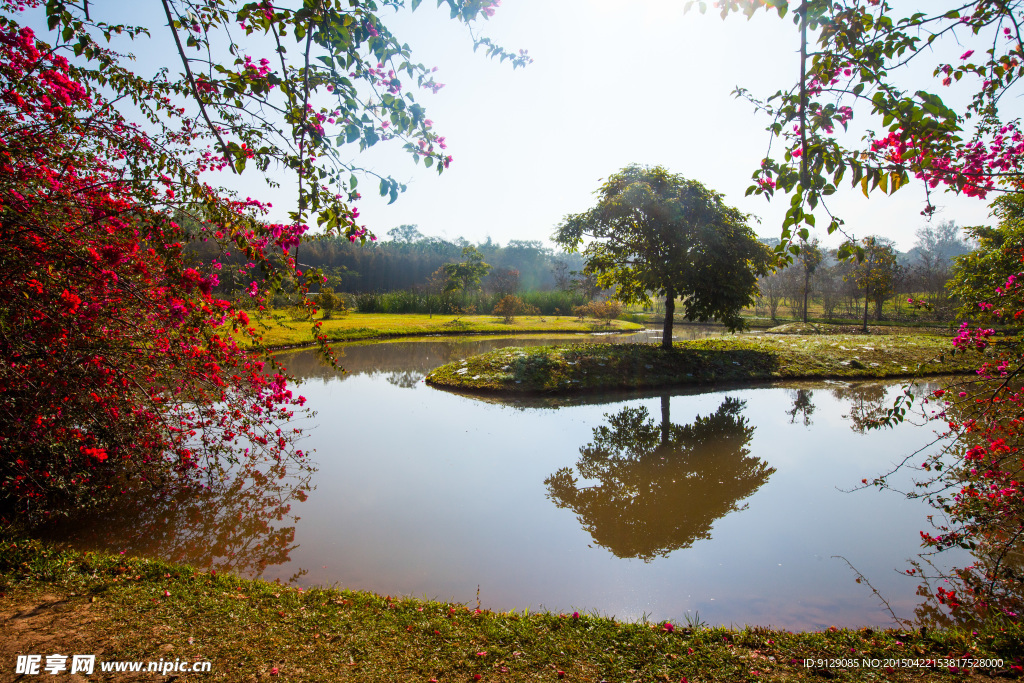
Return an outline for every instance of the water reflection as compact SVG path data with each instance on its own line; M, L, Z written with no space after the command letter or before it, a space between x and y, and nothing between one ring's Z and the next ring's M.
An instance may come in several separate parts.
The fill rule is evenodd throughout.
M250 464L206 485L170 488L157 493L141 490L126 493L115 506L99 515L102 525L93 516L49 531L54 538L74 538L77 547L121 550L133 555L155 557L220 571L231 571L248 576L259 576L269 567L288 563L295 548L295 526L300 518L292 505L306 501L314 471L311 467L293 463L278 463L261 468ZM297 579L306 572L299 570L292 580Z
M396 371L387 374L386 379L388 383L399 388L412 389L416 387L416 384L424 379L426 373L411 371Z
M787 389L792 402L790 408L786 412L790 419L790 424L801 424L805 427L809 427L814 423L811 416L815 413L814 391L826 391L834 398L846 405L846 411L842 416L849 424L852 431L863 434L882 418L886 416L893 403L891 395L893 382L858 382L826 381L818 383L802 383L801 388ZM941 382L916 382L917 393L925 395L942 386Z
M754 429L741 414L745 402L726 396L715 412L685 425L671 424L668 395L661 397L661 426L650 420L645 406L623 408L619 413L605 415L609 423L593 429L594 440L582 447L576 469L580 477L599 483L581 486L571 467L562 468L545 480L549 497L560 508L571 509L596 542L621 558L638 558L647 562L710 537L714 521L732 512L746 508L739 503L759 489L776 470L750 454L749 445Z
M835 398L849 403L849 412L842 416L849 420L853 431L862 433L886 414L892 403L887 397L888 390L885 385L878 383L866 383L855 385L835 385L829 389Z
M799 416L801 422L804 427L808 427L812 424L811 415L814 413L815 407L812 400L813 396L813 391L809 389L797 389L788 391L793 400L792 408L786 413L790 416L790 424L796 424Z
M342 381L357 375L383 375L390 384L403 388L414 386L430 371L439 366L474 355L510 346L535 346L559 343L602 342L617 342L633 338L626 335L577 335L541 336L524 338L484 337L429 340L425 339L399 342L358 344L338 346L339 364L345 371L341 372L323 363L318 353L313 351L292 352L279 356L292 375L304 381L319 380L326 382Z
M341 361L348 374L321 366L315 352L291 352L281 360L304 381L301 391L318 415L303 447L316 452L315 491L308 476L291 472L214 483L212 489L162 497L126 496L121 506L62 532L77 547L136 553L303 585L337 585L386 593L472 602L480 585L484 604L493 609L594 609L626 619L678 620L697 612L709 623L761 623L790 629L890 623L889 614L836 556L848 557L901 617L912 617L923 599L914 593L918 580L898 573L919 550L919 534L933 510L923 502L872 490L845 493L935 437L909 423L883 432L850 430L863 405L890 405L899 388L891 384L797 383L735 387L690 387L671 392L595 395L559 408L530 401L491 403L433 390L415 379L434 366L502 346L582 341L576 336L563 338L433 340L347 347Z
M922 579L918 594L923 600L915 609L912 623L938 629L955 629L968 630L978 627L983 620L1001 612L1008 616L1017 617L1024 606L1024 541L1021 537L1019 518L1013 514L1014 519L1006 524L1011 527L1009 537L997 530L991 537L982 539L974 554L974 562L953 572L932 566L929 562L921 561L915 563L918 576ZM939 587L952 591L952 597L938 598ZM958 604L956 609L950 609L950 602Z

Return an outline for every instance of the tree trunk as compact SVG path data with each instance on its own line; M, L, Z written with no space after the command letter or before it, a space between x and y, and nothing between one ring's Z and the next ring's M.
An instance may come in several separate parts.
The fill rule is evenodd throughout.
M661 446L666 448L669 442L670 422L670 414L669 395L662 395L661 400Z
M665 308L665 317L663 327L663 337L661 347L666 350L672 348L672 335L675 293L673 289L667 287L666 291Z
M806 324L808 321L808 302L809 286L810 272L805 269L805 282L804 291L803 314L803 322Z
M865 277L865 300L863 322L862 330L865 334L868 333L868 317L870 297L870 282L872 261L869 258L868 262L867 273Z
M865 300L862 331L865 333L868 333L868 319L870 296L870 289L866 285L865 296Z

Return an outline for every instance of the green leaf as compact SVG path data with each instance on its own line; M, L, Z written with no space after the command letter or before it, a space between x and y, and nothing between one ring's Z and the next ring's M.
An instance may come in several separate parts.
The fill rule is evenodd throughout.
M890 175L890 179L891 191L893 193L897 191L903 184L903 179L900 173L896 171L892 171Z

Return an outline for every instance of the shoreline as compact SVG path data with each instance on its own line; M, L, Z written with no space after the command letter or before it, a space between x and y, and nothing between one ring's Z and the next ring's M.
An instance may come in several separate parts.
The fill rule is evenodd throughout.
M113 554L64 550L9 531L0 531L6 554L0 559L0 622L6 634L0 645L0 677L12 681L16 654L96 653L98 661L154 661L211 662L211 672L170 677L98 675L95 680L362 681L623 681L706 681L879 680L942 680L977 675L1019 677L1024 638L1020 625L1007 624L930 630L906 624L893 627L830 628L795 633L766 627L725 628L699 622L628 622L587 612L564 614L522 611L496 612L476 606L331 588L298 588L160 561Z

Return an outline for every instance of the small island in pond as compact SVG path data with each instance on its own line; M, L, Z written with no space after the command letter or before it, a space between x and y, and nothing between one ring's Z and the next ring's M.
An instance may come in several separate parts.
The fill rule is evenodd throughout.
M504 348L438 367L427 375L426 382L436 387L474 393L505 393L516 394L569 393L623 389L632 390L691 384L786 379L819 379L892 378L969 373L978 369L979 353L952 354L949 338L922 334L792 334L766 333L678 342L669 350L646 344L580 344L523 348Z

